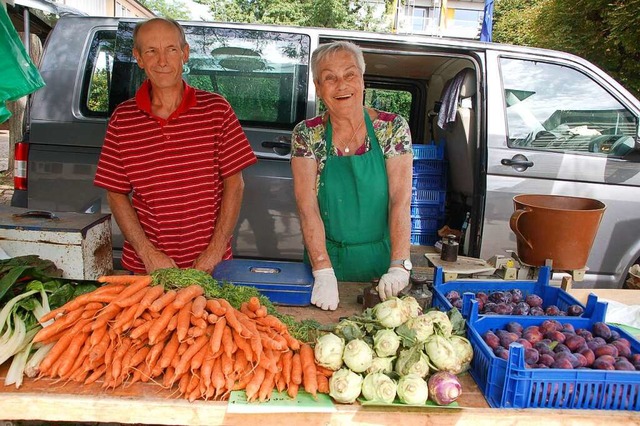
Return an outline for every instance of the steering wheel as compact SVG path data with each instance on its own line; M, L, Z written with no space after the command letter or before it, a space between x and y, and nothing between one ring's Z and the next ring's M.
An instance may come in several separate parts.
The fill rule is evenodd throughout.
M624 156L634 148L634 138L627 136L622 136L611 146L609 154L615 156Z

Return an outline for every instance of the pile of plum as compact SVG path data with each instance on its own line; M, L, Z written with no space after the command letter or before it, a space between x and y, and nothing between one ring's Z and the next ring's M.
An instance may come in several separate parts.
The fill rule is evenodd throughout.
M507 360L510 343L515 342L522 344L525 350L525 360L527 368L595 369L608 370L640 370L640 354L632 353L630 341L621 337L618 332L602 322L594 323L591 331L583 328L574 329L573 325L568 323L563 324L554 319L549 319L542 322L539 326L535 325L524 328L520 323L514 321L507 324L505 328L493 331L489 330L482 335L483 339L497 357Z
M584 310L583 307L577 304L569 306L566 311L561 310L557 305L550 305L545 308L543 306L543 299L539 296L535 294L524 295L520 289L513 289L506 291L495 291L488 294L484 292L475 292L475 298L478 302L478 313L486 315L521 315L544 316L581 316ZM453 290L445 294L446 299L455 307L460 310L462 309L462 297L460 292Z

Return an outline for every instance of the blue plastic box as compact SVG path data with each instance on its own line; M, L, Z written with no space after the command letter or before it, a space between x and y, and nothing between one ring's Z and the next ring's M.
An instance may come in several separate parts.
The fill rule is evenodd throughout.
M477 301L472 301L471 316L468 323L467 336L473 347L474 351L470 372L491 407L500 408L606 409L636 411L640 410L640 371L621 371L557 369L534 369L525 367L524 348L520 343L511 343L509 350L509 359L505 360L496 356L481 337L488 330L504 329L507 323L514 320L514 316L487 316L479 317L477 313ZM599 302L592 318L570 317L562 317L562 322L571 324L576 328L586 328L590 330L595 322L603 321L606 313L606 303ZM631 353L640 353L640 343L621 328L609 324L610 328L631 342ZM541 324L544 319L558 317L533 317L521 316L516 319L524 327Z
M313 276L309 265L299 262L266 261L246 259L234 259L221 262L212 273L213 279L230 282L236 285L251 286L255 287L274 304L296 306L306 306L310 304L313 284Z
M568 307L575 304L583 307L584 311L581 317L590 317L593 312L597 299L593 299L585 306L561 288L551 286L549 282L552 270L548 267L541 267L539 272L537 281L531 280L492 280L464 279L445 282L442 268L436 268L434 277L433 290L433 306L448 311L453 307L445 297L448 292L453 290L458 291L464 300L465 292L473 293L468 297L475 298L475 293L482 291L488 294L497 291L506 291L514 289L520 289L525 297L530 294L536 294L543 299L543 309L553 304L562 310L566 311ZM470 311L463 306L462 313L465 318L469 317ZM521 315L511 315L510 318L521 318ZM553 318L566 318L564 317L549 317Z
M413 156L414 160L443 160L445 155L444 144L443 140L440 144L412 144L413 152Z

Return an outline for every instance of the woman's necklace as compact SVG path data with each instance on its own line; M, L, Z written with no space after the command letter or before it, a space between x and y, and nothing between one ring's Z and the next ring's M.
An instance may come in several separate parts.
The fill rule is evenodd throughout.
M345 144L343 143L344 148L344 152L348 154L350 151L349 146L356 136L361 127L364 122L364 120L362 120L347 143Z

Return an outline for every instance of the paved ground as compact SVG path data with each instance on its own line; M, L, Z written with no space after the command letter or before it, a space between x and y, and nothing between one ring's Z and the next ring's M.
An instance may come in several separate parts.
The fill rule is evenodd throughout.
M0 130L0 204L9 204L13 193L13 185L11 173L7 170L9 145L9 132L5 130Z

